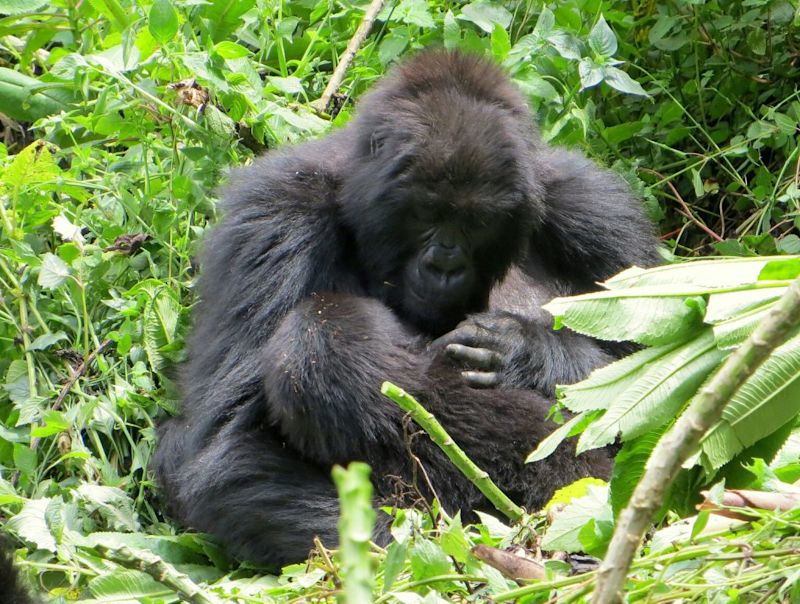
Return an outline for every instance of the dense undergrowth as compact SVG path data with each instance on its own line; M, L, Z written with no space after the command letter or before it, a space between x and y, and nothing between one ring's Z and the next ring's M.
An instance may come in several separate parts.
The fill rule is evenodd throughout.
M800 109L796 2L763 0L661 3L572 0L561 2L501 2L389 1L347 73L332 117L312 108L364 14L365 3L322 0L0 0L0 405L0 502L5 530L15 538L23 575L47 597L68 600L173 602L200 583L204 597L252 602L333 597L343 589L339 561L320 544L310 563L287 568L279 578L229 564L208 537L182 533L164 518L148 469L158 419L177 408L174 375L194 298L195 255L204 231L215 217L215 190L228 171L267 149L321 134L346 122L356 100L396 59L425 46L440 45L485 53L504 65L528 97L548 142L579 147L621 173L644 198L670 256L800 254L800 157L796 140ZM472 528L434 513L399 511L390 549L361 552L374 562L377 601L434 602L442 599L543 601L587 597L594 575L570 575L581 558L547 560L545 581L521 588L470 553L471 546L522 543L535 550L547 525L543 549L603 554L620 501L607 502L607 487L593 485L568 515L550 524L540 515L523 528L511 528L488 516ZM753 522L732 529L703 514L695 523L656 534L634 566L628 586L632 600L785 601L800 596L799 514L751 511ZM746 473L738 463L725 476L727 483L768 490L800 479L800 445L791 416L779 424ZM698 484L710 479L737 451L679 479L666 520L693 508ZM653 434L624 449L626 463L640 469L653 444ZM148 552L159 557L161 582L138 569ZM688 337L711 337L696 324ZM784 381L796 389L798 369ZM708 296L688 288L687 299Z

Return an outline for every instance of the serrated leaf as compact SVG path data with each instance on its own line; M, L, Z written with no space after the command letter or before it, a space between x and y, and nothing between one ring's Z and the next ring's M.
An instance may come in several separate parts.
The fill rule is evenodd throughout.
M605 58L611 57L617 52L617 41L614 33L602 15L589 34L589 46L595 53Z
M636 382L651 363L656 363L680 346L680 342L673 342L662 346L646 348L636 352L610 364L596 369L584 380L575 384L557 387L557 394L559 401L571 411L576 412L607 409L615 401L624 394L626 390Z
M477 2L473 2L462 7L461 13L457 18L472 22L485 32L491 34L496 24L505 29L511 24L512 14L506 9L503 6L483 1Z
M715 324L734 319L752 311L756 311L770 306L783 295L787 287L779 287L775 288L747 290L742 290L709 295L704 319L706 323Z
M70 276L70 270L67 264L57 256L51 253L47 253L44 255L37 282L40 286L51 290L60 287Z
M414 580L421 580L433 576L452 573L453 571L451 560L438 544L428 539L422 538L417 538L410 552L411 569Z
M587 550L587 544L591 550L600 549L604 544L601 540L604 535L610 536L610 530L613 525L613 518L611 508L607 501L608 487L589 486L589 495L575 500L557 515L543 537L541 548L550 551L583 552ZM592 523L591 534L597 539L589 543L587 533L581 534L585 526Z
M697 332L702 322L698 307L689 303L689 297L697 294L684 286L676 285L670 286L665 285L657 287L646 287L598 292L565 298L556 298L542 307L556 317L556 326L565 325L580 333L611 341L632 341L649 345L658 345L682 340Z
M787 342L777 348L734 395L724 409L722 418L706 435L701 444L702 453L711 468L716 469L728 462L734 455L782 427L787 422L795 420L800 412L800 335L795 335Z
M32 13L48 4L48 0L0 0L0 14L7 15L19 15L27 13Z
M150 33L157 42L163 45L173 39L179 28L179 22L178 15L173 6L170 0L154 0L148 16L148 28Z
M690 261L647 269L636 267L629 268L603 283L604 287L612 290L626 288L682 284L695 287L687 287L688 291L696 292L706 288L727 288L756 283L762 271L771 261L787 261L786 257L774 256L772 257L736 258Z
M736 347L743 342L764 319L777 302L773 301L761 307L755 308L726 320L714 324L713 329L718 348L725 350L731 349Z
M48 526L45 518L47 509L53 499L47 498L27 500L20 512L9 519L6 524L13 531L38 548L52 552L56 552L56 542Z
M611 66L604 67L604 82L615 89L625 93L648 97L651 96L642 88L643 87L626 73L618 68Z
M146 598L167 595L171 592L144 572L134 570L122 569L112 573L93 578L88 584L88 589L97 600L108 602L137 601Z
M579 439L577 451L581 452L611 444L619 433L626 440L658 428L674 417L712 371L717 367L727 354L717 348L711 329L706 329L701 336L688 342L662 358L659 362L650 366L614 401L605 414L586 429Z

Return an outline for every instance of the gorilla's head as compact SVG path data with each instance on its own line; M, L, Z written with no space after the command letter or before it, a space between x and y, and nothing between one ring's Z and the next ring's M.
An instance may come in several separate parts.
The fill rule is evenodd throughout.
M526 250L525 236L540 217L542 192L535 161L538 138L523 98L498 67L476 56L437 51L406 62L363 99L351 126L356 142L354 168L344 176L341 198L344 221L354 233L361 265L366 268L373 295L381 297L403 317L434 336L454 327L468 313L485 308L490 288Z

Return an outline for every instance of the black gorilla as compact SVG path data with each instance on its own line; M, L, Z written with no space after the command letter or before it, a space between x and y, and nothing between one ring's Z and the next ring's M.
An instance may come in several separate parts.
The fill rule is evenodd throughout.
M524 100L498 67L474 56L428 51L403 64L362 100L352 124L324 138L269 154L238 174L226 194L224 218L206 242L198 304L183 384L184 414L163 424L154 466L174 515L186 525L215 534L238 556L269 565L304 559L316 534L328 544L336 543L337 497L329 477L331 465L362 459L371 465L378 499L397 495L395 476L409 483L413 473L401 411L378 391L387 378L410 391L437 417L466 452L513 498L530 509L542 505L557 487L588 474L607 475L610 455L602 450L576 458L568 447L544 462L525 466L522 459L554 426L545 420L554 384L574 382L613 357L592 340L567 331L551 331L552 319L538 306L555 295L582 292L631 264L652 265L656 247L651 226L622 180L577 154L547 147L539 140ZM488 503L426 437L416 436L412 446L445 510L481 510ZM375 538L386 539L385 525Z

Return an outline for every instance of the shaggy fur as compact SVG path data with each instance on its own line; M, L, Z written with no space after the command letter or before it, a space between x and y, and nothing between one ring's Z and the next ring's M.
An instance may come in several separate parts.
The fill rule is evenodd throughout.
M556 488L585 475L608 475L610 454L599 450L577 458L567 445L544 462L525 465L522 459L555 426L546 419L554 384L574 382L613 357L595 341L565 330L556 332L540 304L555 296L597 289L595 283L632 264L649 265L655 261L656 240L638 202L618 177L575 153L545 146L539 139L524 99L498 67L474 56L427 51L399 67L362 100L351 124L323 139L273 152L237 173L225 194L224 218L206 241L199 298L183 381L183 412L162 425L154 467L173 515L185 525L214 534L237 556L271 566L304 559L316 534L328 545L336 544L337 497L329 476L332 465L361 459L371 464L378 503L388 498L411 504L415 492L396 488L416 475L408 453L402 412L378 392L387 378L405 388L432 411L467 454L519 503L533 509L546 502ZM416 436L410 443L446 511L487 509L484 498L425 436ZM491 389L478 389L461 372L471 367L447 357L445 346L455 343L495 351L502 360ZM385 517L375 535L379 542L387 538ZM426 498L434 495L424 483L418 489Z

